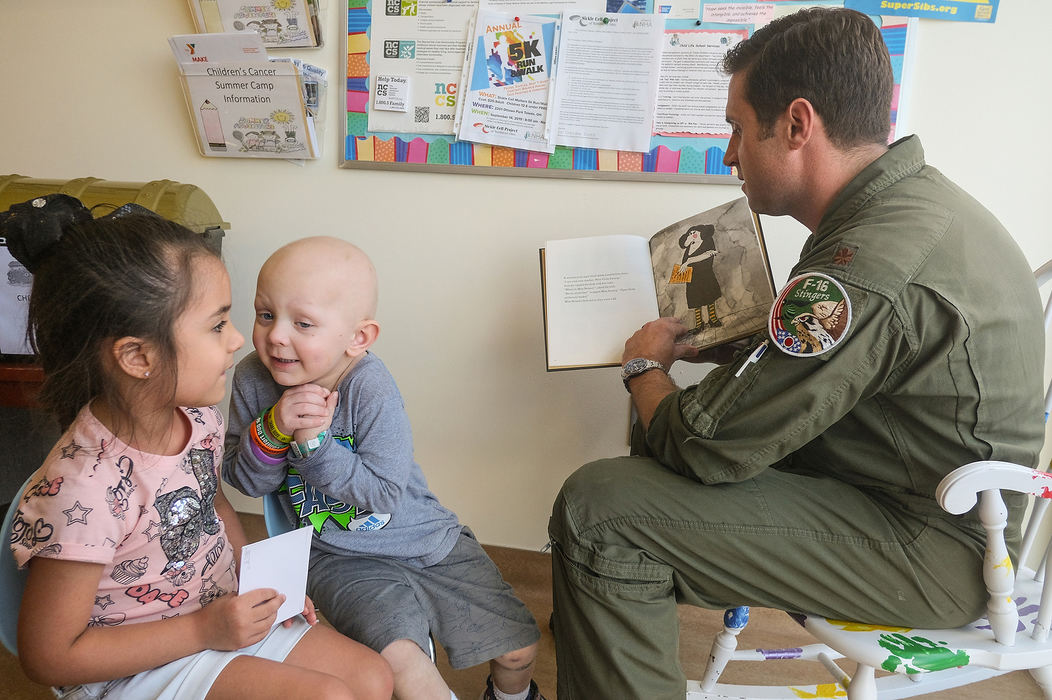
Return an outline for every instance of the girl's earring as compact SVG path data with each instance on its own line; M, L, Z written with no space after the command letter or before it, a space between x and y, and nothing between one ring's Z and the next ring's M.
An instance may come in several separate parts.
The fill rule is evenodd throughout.
M148 379L150 377L150 373L148 369L147 371L144 372L143 377L144 379Z

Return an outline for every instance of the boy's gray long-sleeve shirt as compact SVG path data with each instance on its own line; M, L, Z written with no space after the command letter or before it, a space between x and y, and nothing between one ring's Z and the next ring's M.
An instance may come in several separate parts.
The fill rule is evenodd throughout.
M339 400L327 437L318 449L303 459L288 453L285 463L271 466L259 458L252 443L253 421L267 408L275 404L287 388L277 384L254 352L241 361L235 369L223 463L224 480L248 495L259 496L282 488L278 498L291 522L314 525L314 548L338 554L362 554L394 557L425 567L442 560L452 548L461 530L456 514L442 506L429 489L421 469L414 459L410 425L399 390L384 364L371 352L362 357L338 386Z

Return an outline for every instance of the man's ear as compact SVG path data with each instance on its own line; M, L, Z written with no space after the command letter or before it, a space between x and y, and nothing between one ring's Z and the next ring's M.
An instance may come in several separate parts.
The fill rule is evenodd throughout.
M800 149L811 139L818 124L818 116L809 100L802 98L796 98L790 103L785 112L786 117L785 129L789 147L794 150Z
M136 337L127 336L115 340L111 347L111 355L117 367L130 377L138 379L148 379L156 369L157 365L154 349L148 342Z
M380 331L379 323L375 320L371 319L366 319L359 323L346 350L346 354L351 357L355 357L364 354L377 339Z

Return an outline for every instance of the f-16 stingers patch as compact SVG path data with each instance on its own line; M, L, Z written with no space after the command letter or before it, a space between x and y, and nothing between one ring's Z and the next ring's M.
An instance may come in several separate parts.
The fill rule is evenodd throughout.
M774 302L768 324L770 337L776 346L785 353L796 356L812 356L819 355L835 347L845 336L851 324L851 306L849 297L841 284L833 278L821 273L805 273L790 280Z

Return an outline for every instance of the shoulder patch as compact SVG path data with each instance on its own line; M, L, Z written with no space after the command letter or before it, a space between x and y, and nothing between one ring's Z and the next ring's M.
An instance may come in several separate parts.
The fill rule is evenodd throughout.
M849 297L841 284L830 276L819 273L804 273L790 280L779 294L772 307L768 325L771 339L778 348L789 355L800 356L813 356L821 354L835 347L845 336L851 325L851 306Z

